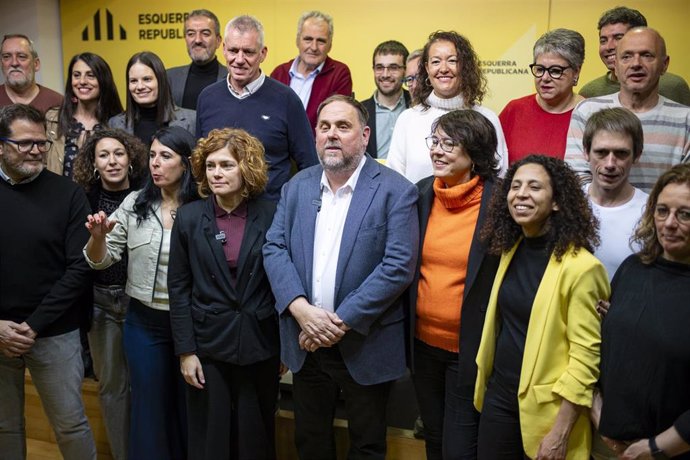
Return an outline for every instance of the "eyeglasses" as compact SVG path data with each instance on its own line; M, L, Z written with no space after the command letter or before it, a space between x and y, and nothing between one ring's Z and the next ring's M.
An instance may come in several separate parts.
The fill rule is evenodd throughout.
M546 72L554 79L560 79L565 71L566 70L572 68L571 66L557 66L545 67L534 63L529 65L531 72L534 76L538 78L542 77Z
M381 64L378 64L373 66L374 71L377 73L382 73L386 70L387 70L392 73L400 72L400 71L404 70L404 67L396 64L392 64L387 66L385 66Z
M690 225L690 210L686 209L677 209L673 212L674 218L680 223L686 225ZM672 213L670 209L665 206L661 205L655 208L654 213L654 218L657 220L665 221Z
M444 138L440 139L437 137L432 135L425 138L426 144L429 149L432 150L438 146L440 146L441 150L448 153L451 153L455 147L460 145L450 138Z
M46 153L52 148L53 142L49 140L21 140L19 141L7 138L0 138L0 141L7 142L14 144L20 153L30 153L33 149L35 145L40 153Z
M402 81L404 86L407 88L415 81L416 81L417 77L416 75L410 75L402 79Z

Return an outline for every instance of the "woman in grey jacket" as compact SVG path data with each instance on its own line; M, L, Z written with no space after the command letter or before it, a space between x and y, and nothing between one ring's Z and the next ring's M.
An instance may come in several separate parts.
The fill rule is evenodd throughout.
M157 55L147 50L133 55L128 62L126 69L127 92L126 111L110 118L109 125L112 128L122 129L140 138L146 145L150 145L154 133L159 129L166 126L178 126L183 128L194 136L196 127L196 112L192 110L181 108L174 105L171 89L163 63Z
M125 351L130 373L131 389L131 407L128 458L156 460L184 459L186 450L186 429L183 381L179 373L177 360L174 354L170 323L167 277L171 229L179 206L196 199L196 188L191 173L189 157L194 146L194 137L181 127L167 127L154 134L149 156L150 176L142 189L127 196L117 210L108 218L103 211L89 215L86 224L91 236L83 251L90 266L100 271L119 261L126 249L128 258L126 292L131 298L125 324L124 337Z

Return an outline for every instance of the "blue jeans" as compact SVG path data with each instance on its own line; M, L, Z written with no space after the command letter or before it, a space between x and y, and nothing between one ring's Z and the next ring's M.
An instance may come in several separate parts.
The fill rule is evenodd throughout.
M0 457L4 460L22 460L26 458L24 407L24 385L25 369L28 368L46 414L54 431L62 456L67 460L81 460L96 459L96 449L94 439L86 417L81 392L81 385L83 378L83 365L79 329L56 336L36 339L35 344L26 354L16 358L10 358L0 354Z
M128 456L129 460L180 460L185 458L186 450L186 425L184 381L179 368L179 361L174 352L169 312L150 308L135 299L131 299L124 330L124 338L125 350L130 372L131 396L131 407Z
M429 345L419 340L415 340L413 381L422 420L423 420L427 460L476 459L477 453L477 441L479 421L479 414L474 407L473 400L474 387L461 388L458 383L458 354Z
M123 331L129 298L124 291L124 286L97 286L93 287L94 299L94 310L92 323L88 336L96 377L98 378L100 403L103 414L103 420L114 460L126 460L129 423L129 376L123 344Z

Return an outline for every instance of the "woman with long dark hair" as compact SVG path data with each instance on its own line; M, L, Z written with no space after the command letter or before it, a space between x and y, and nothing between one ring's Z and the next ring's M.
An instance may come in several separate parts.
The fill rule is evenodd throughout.
M54 144L46 156L47 168L57 174L71 177L73 175L74 163L80 148L94 131L106 127L109 119L123 110L111 70L107 62L101 56L88 52L84 52L76 55L71 59L68 68L63 104L59 107L48 110L46 114L48 135Z
M194 136L196 128L196 111L175 106L170 85L163 62L157 54L147 51L143 51L133 55L127 63L126 72L127 89L126 110L110 119L109 125L114 128L122 129L136 136L148 145L152 142L153 133L166 126L178 126L183 128Z
M586 407L591 407L593 391L599 372L600 321L596 308L598 299L608 299L610 289L606 269L590 252L598 243L598 225L575 174L562 160L538 155L530 155L512 165L494 196L482 233L491 253L501 256L493 286L476 361L478 369L474 401L481 414L479 427L478 458L490 460L534 458L589 460L591 440L591 428Z
M171 231L178 207L197 198L196 186L192 177L189 157L195 144L193 136L181 127L166 127L154 134L149 155L149 175L141 190L130 193L109 218L103 210L89 216L86 225L92 235L84 250L87 261L93 269L102 270L120 261L125 251L128 256L126 290L131 299L124 328L124 342L131 383L131 408L128 459L184 459L186 452L186 425L183 381L179 373L177 360L174 353L170 319L167 280Z

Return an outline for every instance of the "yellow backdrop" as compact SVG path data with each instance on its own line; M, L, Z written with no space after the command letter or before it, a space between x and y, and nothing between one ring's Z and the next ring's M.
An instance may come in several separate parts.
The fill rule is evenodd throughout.
M265 29L268 55L262 69L268 73L277 65L296 56L295 40L297 19L303 11L317 9L332 14L335 24L334 43L330 55L348 64L352 72L355 94L358 99L368 98L374 89L370 54L380 41L395 39L404 43L411 51L422 46L430 32L437 30L455 30L469 38L484 64L490 92L483 103L497 112L511 99L533 92L533 82L526 66L532 61L531 50L536 38L549 29L564 27L581 31L587 43L585 63L580 81L584 83L604 73L604 67L599 59L596 24L602 12L619 4L620 0L454 0L450 1L400 0L299 1L293 0L208 0L203 3L189 1L151 0L144 2L133 0L102 1L60 0L65 70L71 57L78 52L89 51L102 55L112 67L121 96L124 102L126 62L133 53L143 50L156 52L168 67L189 63L183 38L183 14L195 8L206 8L215 12L221 21L221 30L228 20L239 14L253 14L261 20ZM688 0L629 0L625 5L638 9L646 16L650 26L657 28L665 38L671 59L671 71L690 80L690 61L684 57L688 41Z

